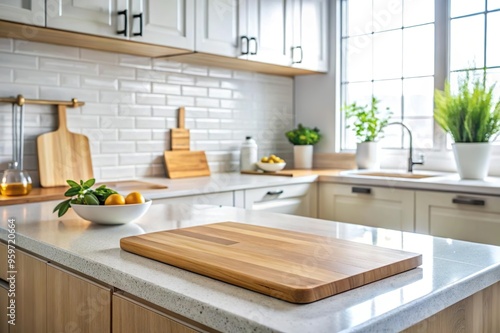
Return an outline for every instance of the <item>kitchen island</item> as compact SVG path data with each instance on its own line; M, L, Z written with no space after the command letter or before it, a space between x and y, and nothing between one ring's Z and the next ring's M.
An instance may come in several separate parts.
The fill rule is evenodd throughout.
M16 246L52 263L93 279L180 316L188 321L199 323L204 327L224 332L387 332L400 331L422 322L427 318L492 286L495 294L487 297L493 303L492 308L498 310L500 299L498 284L500 280L500 247L465 242L417 234L286 215L246 210L229 207L153 204L147 214L133 223L117 226L100 226L81 219L71 211L59 219L51 212L57 201L0 207L0 238L5 242L8 237L7 225L9 217L16 220ZM218 222L233 221L328 236L423 254L423 266L310 304L301 305L293 304L122 251L119 244L120 238L146 233ZM498 316L493 317L494 325L500 325Z

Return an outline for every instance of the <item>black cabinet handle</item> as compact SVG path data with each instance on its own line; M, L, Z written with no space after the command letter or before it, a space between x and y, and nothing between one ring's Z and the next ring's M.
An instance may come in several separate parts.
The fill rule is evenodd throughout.
M255 37L251 37L253 38L250 38L250 42L253 41L255 42L255 47L254 52L250 52L251 55L256 55L258 51L258 46L257 39Z
M139 33L133 33L133 36L142 36L143 32L143 13L139 13L141 14L137 14L133 15L133 19L139 18L139 21L140 29Z
M246 36L241 36L241 54L244 55L248 55L249 53L249 38ZM243 50L243 45L246 44L246 51ZM246 43L243 42L246 41Z
M284 193L284 191L282 190L278 190L274 191L269 191L268 190L267 195L280 195Z
M124 28L123 30L119 30L118 29L117 34L123 34L126 38L127 36L127 31L128 29L127 24L128 20L127 13L127 9L124 10L116 12L118 16L123 15L124 17Z
M352 187L352 193L370 194L371 194L371 188L359 187Z
M292 64L298 63L302 63L303 57L303 50L301 46L297 46L292 48ZM295 56L295 50L298 50L296 49L300 50L300 60L297 61L293 60L295 59L294 54Z
M460 197L456 197L452 199L452 203L456 204L460 204L478 206L485 206L485 200L472 198Z

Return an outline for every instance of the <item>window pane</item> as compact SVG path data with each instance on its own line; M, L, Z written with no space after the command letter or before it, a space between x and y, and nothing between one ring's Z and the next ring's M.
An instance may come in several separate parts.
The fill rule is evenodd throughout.
M413 147L417 149L429 149L433 148L433 141L434 137L433 126L433 118L421 118L417 119L405 119L405 124L409 127L412 132L413 140ZM409 142L407 138L406 140L407 133L405 133L405 147L409 147ZM413 157L418 159L418 155Z
M402 30L397 30L389 32L379 33L373 35L373 52L374 62L373 67L374 79L382 79L401 78L402 74Z
M402 82L401 78L396 80L390 80L384 81L374 82L373 87L374 96L381 101L378 106L380 111L384 111L388 106L392 114L392 118L401 118L401 110L402 88Z
M372 35L365 35L349 38L344 40L347 44L346 56L345 57L347 81L368 81L372 79L372 65L373 61L372 56Z
M434 0L404 0L403 7L403 24L405 27L415 25L429 23L434 22L435 17L434 10Z
M370 104L371 100L372 92L372 85L369 81L368 83L351 83L345 85L346 93L346 103L349 104L355 102L359 105L366 105Z
M349 36L370 33L372 32L372 0L347 0L347 33Z
M402 27L402 0L373 0L373 31L383 31Z
M500 7L500 0L488 0L488 10L490 10L499 9Z
M500 32L500 12L489 13L487 20L487 53L486 57L488 67L496 66L500 66L500 44L498 39Z
M434 86L434 77L426 77L422 78L407 79L403 80L404 110L404 117L420 116L433 117L433 108Z
M456 70L474 67L484 67L484 15L477 15L475 16L453 20L451 22L450 63L450 70Z
M485 10L485 0L451 0L451 17L455 17L465 15L481 12Z
M434 24L431 25L427 25L411 28L404 29L403 36L403 77L434 75Z

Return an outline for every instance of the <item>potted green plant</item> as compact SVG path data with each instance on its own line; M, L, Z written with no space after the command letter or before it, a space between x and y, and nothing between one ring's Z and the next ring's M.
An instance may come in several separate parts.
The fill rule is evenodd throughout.
M286 132L285 135L291 144L292 143L294 146L294 167L300 169L312 169L313 151L313 146L320 140L322 136L318 128L310 128L306 127L301 124L298 124L298 127Z
M493 92L495 85L486 86L486 70L481 77L471 78L470 70L466 70L465 76L458 79L458 89L457 93L452 93L449 81L446 82L444 90L435 90L435 102L434 119L445 132L449 133L454 141L452 145L454 155L459 175L463 179L484 179L488 173L491 148L490 142L500 131L500 101L494 101Z
M347 128L353 128L357 139L356 158L356 162L359 169L376 169L380 167L378 142L383 136L383 131L389 120L392 114L388 107L383 113L378 107L379 100L373 96L370 105L359 106L356 102L351 104L347 104L342 108L346 115L346 120L354 120L347 125Z

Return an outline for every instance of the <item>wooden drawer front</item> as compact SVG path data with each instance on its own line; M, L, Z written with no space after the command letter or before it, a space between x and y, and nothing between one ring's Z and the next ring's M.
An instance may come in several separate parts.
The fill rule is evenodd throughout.
M285 199L301 197L306 196L311 188L313 184L296 184L294 185L290 185L271 187L262 188L246 190L245 195L246 208L250 209L252 204L258 202L270 201L280 199Z
M152 202L159 203L174 204L174 203L194 205L194 204L207 205L216 205L227 206L231 207L234 205L233 192L227 192L208 194L203 194L190 196L176 197L160 199L156 199Z
M111 290L86 279L52 265L48 263L47 268L47 301L46 305L49 310L47 320L47 332L66 332L69 326L73 332L92 333L96 332L109 333L111 329Z
M416 231L422 233L443 237L462 240L496 245L500 245L500 197L432 192L418 191L416 197Z
M321 184L319 195L320 199L319 218L335 221L344 222L411 232L414 231L414 192L409 190L394 189L369 186L348 185L340 184Z
M175 321L160 313L136 302L128 299L123 296L114 294L113 297L113 307L112 311L113 315L112 321L113 333L135 333L139 332L158 333L195 333L196 331L176 321Z
M0 242L0 279L6 281L7 277L7 245L3 243Z

